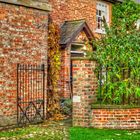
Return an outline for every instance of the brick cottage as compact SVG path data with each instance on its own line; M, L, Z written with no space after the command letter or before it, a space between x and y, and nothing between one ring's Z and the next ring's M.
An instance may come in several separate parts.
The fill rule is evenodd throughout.
M112 16L112 5L116 2L122 2L121 0L117 1L107 0L84 0L86 1L80 0L50 0L52 7L51 17L55 23L61 27L61 37L60 41L62 56L61 82L61 92L65 98L73 97L73 125L76 126L92 127L103 128L132 129L140 129L140 108L125 108L123 107L119 109L115 107L111 108L107 106L105 108L97 107L93 107L90 105L96 102L97 82L97 78L94 72L96 66L96 62L88 60L85 56L86 51L95 51L94 44L87 45L87 42L97 37L99 38L102 34L105 34L104 28L102 26L102 22L101 20L104 16L109 26L111 24Z
M125 109L91 108L91 104L96 101L97 79L94 70L96 67L96 62L86 58L86 51L95 51L94 45L89 43L93 39L100 36L105 33L101 20L104 16L108 24L111 24L113 0L58 0L0 0L0 41L0 127L16 124L18 119L20 123L28 121L29 122L38 116L44 115L43 119L45 119L46 114L45 113L47 102L46 103L47 87L47 53L48 17L49 11L51 19L60 27L61 33L60 31L61 60L61 77L60 94L65 98L73 98L73 125L76 126L92 127L123 128L140 128L140 109ZM33 101L34 97L30 96L29 92L33 93L37 92L36 97L40 97L40 87L43 87L43 103L41 99ZM35 69L44 73L43 82L40 79L41 75L36 72L30 73ZM36 65L45 64L40 67ZM18 98L17 91L21 97ZM43 107L44 112L40 112ZM23 91L24 95L20 95ZM35 111L35 115L31 113ZM27 73L26 70L30 70ZM36 82L34 82L37 76ZM27 99L30 102L26 102Z
M84 46L85 42L93 38L94 37L98 37L101 35L99 34L104 34L104 29L103 29L101 24L102 24L100 19L104 16L106 17L106 20L109 25L111 23L112 13L112 1L110 0L99 1L97 0L84 0L86 1L78 0L60 0L62 1L56 0L51 0L49 1L52 6L51 18L52 18L55 23L61 27L61 37L60 44L62 48L62 77L61 75L63 83L62 86L63 87L62 92L64 95L64 97L69 97L71 92L71 87L68 85L71 85L71 81L70 77L71 71L71 55L82 53L82 51L78 52L78 48L87 50L86 46ZM88 47L88 49L93 49L91 45L91 48ZM86 25L86 29L84 25L84 23ZM98 13L96 12L98 9ZM64 72L65 75L63 75ZM68 31L70 30L71 32Z

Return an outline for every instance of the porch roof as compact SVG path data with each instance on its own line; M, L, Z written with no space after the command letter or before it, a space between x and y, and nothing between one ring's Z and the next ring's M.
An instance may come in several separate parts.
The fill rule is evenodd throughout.
M61 27L60 40L60 44L62 47L63 48L67 47L68 46L73 42L77 35L80 35L78 34L82 31L84 31L86 35L89 40L92 40L93 38L94 37L92 32L87 24L85 20L81 19L83 20L81 20L65 21L64 23Z

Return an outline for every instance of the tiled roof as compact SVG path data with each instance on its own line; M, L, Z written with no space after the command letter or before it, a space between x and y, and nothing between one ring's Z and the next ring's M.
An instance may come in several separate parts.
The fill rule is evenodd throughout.
M85 20L78 20L76 21L64 21L66 22L62 25L61 29L61 33L60 44L67 44L68 41L69 43L69 41L73 35L73 33L74 35L76 31L77 33L77 29L78 31L80 27L81 29L81 25L82 27L85 22Z
M93 36L93 35L87 24L85 20L75 20L71 21L65 21L63 25L61 26L60 41L60 45L63 46L69 45L78 34L83 30L84 30L86 34L89 39L94 37Z

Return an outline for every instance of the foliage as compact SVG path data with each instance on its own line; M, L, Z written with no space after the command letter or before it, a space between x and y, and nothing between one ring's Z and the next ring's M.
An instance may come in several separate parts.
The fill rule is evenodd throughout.
M94 41L93 40L94 47L95 45L97 49L96 52L92 53L91 55L92 59L96 59L99 65L98 66L97 71L99 71L102 67L103 69L107 67L110 71L106 75L102 75L103 81L109 80L108 81L103 83L102 94L106 93L105 92L107 88L108 90L103 100L105 100L105 98L109 99L110 101L111 102L119 104L121 101L123 95L129 96L129 95L133 96L135 93L135 96L140 97L140 43L140 29L136 29L136 23L137 21L140 17L140 4L135 3L131 0L123 0L125 1L121 4L119 3L113 6L113 19L111 27L108 27L104 20L104 24L106 31L106 35L101 36L101 38ZM121 74L124 68L127 72L130 68L131 69L130 76L124 76L127 74ZM112 98L112 93L115 97L116 98ZM114 79L114 81L111 80Z
M60 69L61 62L60 59L61 55L60 53L59 38L60 40L59 29L57 25L56 25L52 22L50 22L49 25L48 43L48 74L48 86L47 107L48 111L47 113L48 117L53 117L58 116L59 113L60 115L60 99L58 91L58 86Z
M72 100L70 99L63 99L61 102L62 113L65 115L71 115L72 111Z
M74 127L70 129L70 140L139 140L140 132L139 130L134 130L136 131L130 130L132 131L124 130L117 130L99 129L83 128L74 128Z

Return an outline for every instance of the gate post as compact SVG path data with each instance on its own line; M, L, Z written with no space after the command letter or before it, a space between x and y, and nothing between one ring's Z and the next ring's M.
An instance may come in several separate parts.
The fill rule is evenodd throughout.
M95 67L96 63L95 61L91 61L87 59L74 59L73 61L72 59L72 63L73 69L72 67L73 73L73 126L89 127L90 125L91 104L95 101L96 101L96 97L97 81L96 76L94 72Z

